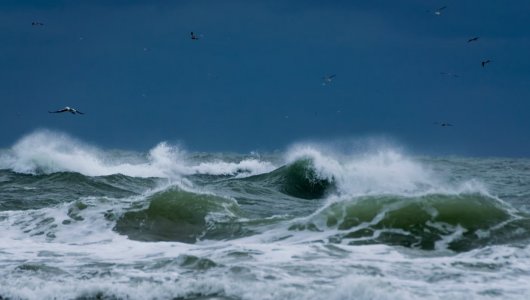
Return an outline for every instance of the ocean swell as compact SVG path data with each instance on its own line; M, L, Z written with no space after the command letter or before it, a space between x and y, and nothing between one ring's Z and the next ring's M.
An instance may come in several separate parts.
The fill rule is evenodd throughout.
M351 199L337 199L308 218L291 225L290 230L307 230L317 232L329 232L328 238L330 242L354 245L379 243L431 250L449 249L455 251L466 251L487 245L504 243L520 239L530 239L530 216L515 210L507 204L497 199L481 194L462 194L458 195L430 194L417 197L391 196L368 196Z
M191 192L173 187L148 197L149 206L145 209L126 212L118 219L114 230L121 234L127 235L130 239L144 241L177 241L189 243L193 243L202 238L218 239L237 236L241 228L236 221L241 215L241 211L235 201L214 195Z

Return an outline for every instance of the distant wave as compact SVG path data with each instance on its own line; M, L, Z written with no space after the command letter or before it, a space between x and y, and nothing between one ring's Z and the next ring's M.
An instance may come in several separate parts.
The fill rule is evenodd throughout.
M39 130L22 138L7 150L0 152L0 169L6 169L25 174L51 174L61 172L74 172L89 176L104 176L119 174L134 177L182 178L189 175L202 174L218 176L223 175L239 178L261 176L253 179L267 185L273 182L279 190L289 195L302 198L321 198L331 191L352 197L372 195L395 195L414 196L437 193L444 194L475 193L488 194L486 188L479 182L471 179L455 184L448 183L446 179L432 171L429 167L409 157L392 147L382 146L360 152L343 153L339 154L322 145L297 144L291 147L275 162L253 155L224 156L208 155L204 157L190 154L178 147L161 142L145 154L129 151L105 150L82 142L65 134L46 130Z
M275 168L272 163L253 158L247 158L234 162L228 162L216 160L194 163L189 160L186 152L176 146L172 146L165 142L161 142L145 155L132 152L120 151L106 151L82 142L65 134L46 130L39 130L24 137L8 150L0 153L0 169L8 169L19 173L34 174L49 174L59 172L75 172L90 176L101 176L119 174L136 177L157 177L172 178L184 175L199 174L224 175L232 175L240 173L244 175L254 175L270 171Z

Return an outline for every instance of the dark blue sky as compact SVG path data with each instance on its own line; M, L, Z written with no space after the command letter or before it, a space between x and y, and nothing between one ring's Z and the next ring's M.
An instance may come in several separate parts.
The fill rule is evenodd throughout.
M188 149L208 151L279 150L292 143L308 139L342 139L382 135L395 139L413 151L424 154L444 154L514 156L530 156L530 1L467 0L435 1L416 0L406 1L200 1L26 1L4 0L0 2L0 147L8 147L23 135L39 128L59 130L104 147L145 150L163 140L184 142ZM87 113L82 116L50 114L46 112L69 105ZM321 77L327 74L338 74L331 86L322 86ZM445 5L446 9L440 17L426 11ZM199 42L189 39L190 30L205 35ZM434 121L451 122L455 127L443 128L433 125ZM479 63L484 59L494 60L483 69ZM467 38L481 36L478 42L467 44ZM442 76L440 72L458 73L461 77ZM31 26L32 21L44 22L42 27Z

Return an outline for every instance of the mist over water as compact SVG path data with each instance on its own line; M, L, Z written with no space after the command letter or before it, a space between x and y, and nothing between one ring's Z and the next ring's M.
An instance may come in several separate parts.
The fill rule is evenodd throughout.
M59 132L41 130L24 136L11 147L0 152L0 296L9 299L166 299L376 299L519 299L530 293L527 283L530 277L530 160L429 157L412 157L389 143L373 143L368 147L337 147L324 143L295 143L284 152L276 154L234 154L190 152L162 141L146 153L123 150L108 150L88 144Z

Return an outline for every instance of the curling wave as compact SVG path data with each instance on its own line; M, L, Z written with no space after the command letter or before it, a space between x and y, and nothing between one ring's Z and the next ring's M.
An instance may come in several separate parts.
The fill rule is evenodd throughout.
M315 170L313 160L309 159L301 159L268 173L246 178L241 180L249 182L255 182L259 183L263 186L267 186L277 190L287 195L299 198L308 199L314 199L323 198L327 193L331 191L334 185L334 181L333 178L321 178Z

